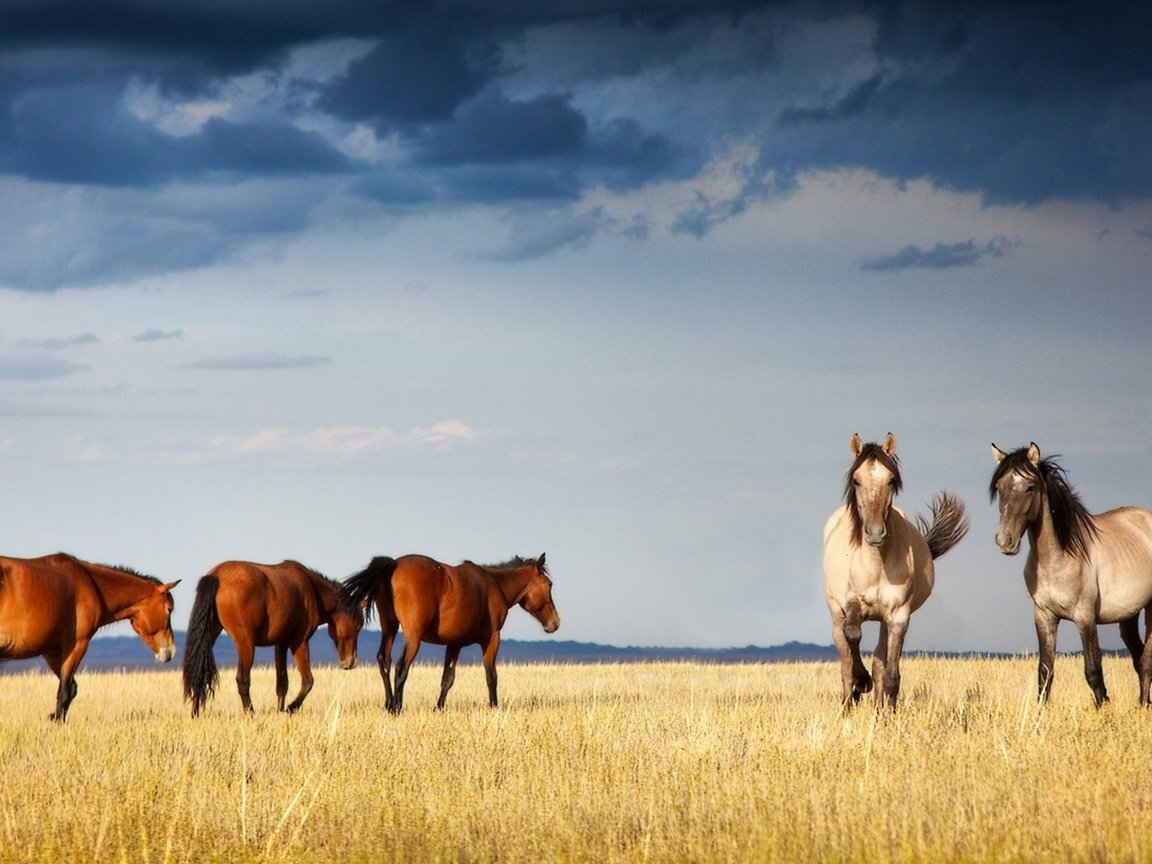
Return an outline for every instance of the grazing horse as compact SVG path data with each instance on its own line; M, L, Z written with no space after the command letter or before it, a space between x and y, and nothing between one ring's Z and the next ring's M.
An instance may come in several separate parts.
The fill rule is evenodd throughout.
M496 660L500 642L500 632L511 606L519 605L540 622L547 634L557 631L560 619L552 599L552 583L545 566L544 554L537 559L515 558L501 565L482 566L466 561L453 567L418 554L399 557L374 557L366 569L346 579L343 592L348 603L365 605L369 615L374 600L382 628L382 640L377 659L385 690L387 709L394 714L401 712L406 678L422 641L446 646L438 709L443 708L454 679L457 660L463 645L478 644L482 647L490 705L498 706ZM395 669L395 689L389 679L393 643L398 629L404 630L404 649Z
M244 712L254 711L250 697L250 674L257 645L275 647L277 710L294 712L300 708L313 685L308 642L321 624L325 624L338 652L340 669L352 669L357 662L357 639L364 620L360 607L344 605L340 584L297 562L288 560L274 566L233 560L221 563L199 581L189 624L183 668L184 696L192 702L192 717L198 716L202 706L214 692L219 677L212 648L223 628L236 645L238 664L236 681ZM285 710L289 682L285 657L290 649L301 678L300 691Z
M170 591L180 581L164 583L126 568L89 563L63 553L32 559L0 558L0 661L42 656L59 680L55 710L49 719L63 722L77 690L74 676L97 629L128 618L134 630L160 663L170 661L176 650L170 619L173 603Z
M1000 520L994 540L1003 555L1017 555L1024 532L1028 534L1030 547L1024 569L1025 582L1034 603L1034 621L1039 644L1038 697L1047 701L1053 677L1058 621L1072 620L1079 631L1083 647L1085 677L1098 707L1108 699L1103 675L1097 625L1119 622L1121 636L1131 655L1140 683L1140 704L1152 704L1152 631L1152 511L1126 506L1092 516L1068 483L1064 471L1053 457L1043 458L1035 442L1009 454L991 445L997 464L989 488L991 500L999 499ZM1140 640L1138 616L1143 609L1150 638Z
M917 515L915 526L892 501L902 484L894 437L889 433L882 444L862 442L858 434L852 437L849 450L855 458L845 477L845 504L836 510L825 523L823 554L826 599L833 625L833 639L840 656L844 708L858 702L862 694L872 691L874 680L883 687L876 690L876 704L895 708L900 684L899 662L911 614L926 601L934 585L934 560L956 545L969 529L962 502L950 493L940 492L931 506L932 524ZM880 621L880 634L874 654L872 676L867 673L860 655L861 621Z

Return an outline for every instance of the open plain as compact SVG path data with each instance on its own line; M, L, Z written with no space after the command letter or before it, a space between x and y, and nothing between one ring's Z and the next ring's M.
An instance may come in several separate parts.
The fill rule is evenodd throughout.
M838 673L832 663L749 664L502 665L500 708L489 709L480 667L462 666L446 710L435 712L439 667L414 668L404 713L396 718L383 712L381 683L371 661L348 673L321 666L310 700L296 716L274 713L272 670L258 667L251 686L257 713L241 715L229 668L203 716L193 721L182 698L178 671L81 674L79 694L66 725L47 722L56 680L39 672L0 676L0 862L273 862L456 862L1013 861L1152 861L1148 816L1152 811L1152 713L1136 706L1136 677L1126 659L1105 659L1112 701L1096 711L1076 656L1060 657L1051 704L1040 708L1034 698L1035 659L907 659L899 711L840 710Z

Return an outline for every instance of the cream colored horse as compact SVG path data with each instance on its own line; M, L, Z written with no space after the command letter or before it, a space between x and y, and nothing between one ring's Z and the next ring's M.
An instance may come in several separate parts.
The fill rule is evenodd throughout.
M934 586L934 561L961 540L969 527L961 500L942 491L931 506L933 520L930 526L919 516L914 525L892 501L902 485L894 438L890 432L882 444L864 443L854 434L849 447L855 460L846 475L844 503L825 523L823 556L826 599L833 623L833 639L840 656L844 707L850 707L877 682L883 688L876 690L876 704L895 707L900 685L899 664L910 615L926 601ZM880 621L880 630L870 677L860 655L861 621Z
M1063 469L1051 458L1042 458L1036 443L1009 454L992 445L993 454L998 464L990 485L990 497L999 499L1000 521L994 540L1004 555L1017 555L1026 530L1030 547L1024 570L1025 583L1034 601L1034 620L1039 644L1038 697L1048 699L1053 675L1058 621L1071 619L1076 625L1082 639L1085 676L1098 706L1108 699L1102 671L1097 624L1117 622L1140 679L1140 704L1152 704L1152 639L1139 639L1138 614L1144 609L1146 628L1152 615L1152 512L1127 506L1096 515L1090 514L1066 479Z

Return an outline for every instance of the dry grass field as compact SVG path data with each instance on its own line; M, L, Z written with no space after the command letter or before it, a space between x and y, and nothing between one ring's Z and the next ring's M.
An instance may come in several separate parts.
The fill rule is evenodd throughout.
M205 716L193 722L182 702L178 671L84 675L67 725L48 724L55 680L45 674L0 675L0 862L266 862L658 862L1152 861L1152 713L1137 708L1135 675L1125 660L1105 661L1113 702L1095 711L1076 657L1061 658L1051 704L1042 710L1033 701L1034 660L909 659L905 662L900 712L839 711L837 671L828 663L726 666L683 664L501 666L502 707L489 710L479 667L462 667L446 711L433 711L440 669L421 665L412 672L403 716L392 718L382 711L382 687L371 663L350 672L318 668L316 688L298 716L275 714L271 671L258 668L252 685L257 714L242 716L228 669Z

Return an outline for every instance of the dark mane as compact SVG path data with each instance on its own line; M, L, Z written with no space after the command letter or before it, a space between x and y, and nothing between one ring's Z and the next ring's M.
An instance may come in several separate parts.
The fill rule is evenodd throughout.
M337 593L339 608L352 617L357 624L362 627L365 622L365 610L360 603L345 592L343 583L329 577L319 571L293 559L287 559L282 563L295 565L308 574L315 577L333 587Z
M510 569L528 566L535 566L539 560L533 557L525 558L517 555L503 562L494 564L478 565L488 569ZM541 567L543 574L548 575L547 565Z
M871 460L878 461L893 474L894 493L898 493L902 488L902 480L898 457L894 454L890 456L886 454L882 446L874 441L863 445L862 449L845 474L844 489L844 498L848 508L852 526L852 543L857 545L863 529L856 500L855 486L852 481L853 476L860 466Z
M157 585L162 584L161 580L156 577L146 574L140 572L134 568L123 565L100 564L99 566L139 578L143 579L149 582Z
M1099 530L1093 517L1067 479L1065 471L1056 460L1058 456L1042 458L1037 466L1028 457L1028 448L1020 448L1005 456L998 465L989 486L990 499L994 501L997 495L997 484L1005 476L1014 472L1029 476L1042 483L1048 500L1048 506L1057 540L1063 552L1085 560L1088 556L1087 543L1098 536Z

